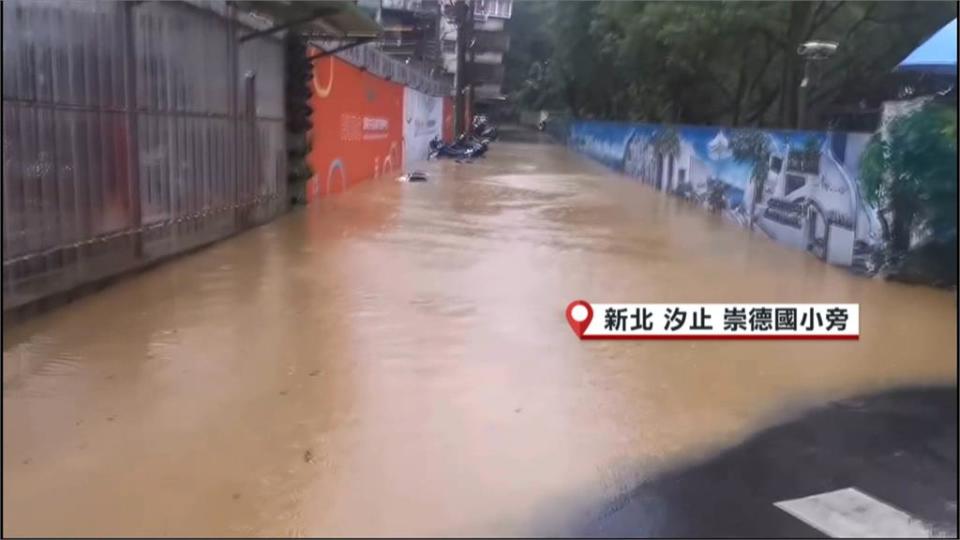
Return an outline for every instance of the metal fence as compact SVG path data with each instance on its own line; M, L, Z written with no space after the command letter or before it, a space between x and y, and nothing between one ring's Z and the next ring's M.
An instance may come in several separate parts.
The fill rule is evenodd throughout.
M286 207L283 44L268 37L239 43L237 39L251 30L238 23L226 2L13 1L3 1L3 306L5 310L123 272L224 237L274 216Z
M335 53L337 57L355 66L366 70L377 77L396 82L432 96L447 96L453 94L453 88L449 81L424 71L420 66L405 64L380 51L377 44L369 43L354 47ZM346 43L334 40L315 40L311 43L324 50L331 50Z

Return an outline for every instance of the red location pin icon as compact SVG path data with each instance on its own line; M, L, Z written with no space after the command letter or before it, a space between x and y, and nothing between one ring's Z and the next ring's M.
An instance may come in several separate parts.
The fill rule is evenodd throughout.
M577 300L570 303L566 310L566 317L569 324L577 336L582 338L591 321L593 314L592 307L588 302L581 300Z

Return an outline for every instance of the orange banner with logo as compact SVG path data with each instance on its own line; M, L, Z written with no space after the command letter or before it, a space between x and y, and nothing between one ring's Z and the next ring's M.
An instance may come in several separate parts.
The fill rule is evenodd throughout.
M344 191L355 183L387 173L402 170L402 128L403 86L382 79L360 70L332 55L314 61L311 98L312 114L311 150L308 159L314 173L307 185L307 201L330 194ZM314 49L309 54L319 52Z

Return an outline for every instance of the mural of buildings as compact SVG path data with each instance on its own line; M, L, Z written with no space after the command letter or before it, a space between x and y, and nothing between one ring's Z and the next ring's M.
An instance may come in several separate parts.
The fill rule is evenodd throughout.
M882 240L881 224L874 209L864 201L857 178L857 163L870 134L862 133L775 131L713 127L685 127L607 122L580 121L570 124L568 144L583 153L652 187L695 202L740 224L761 231L773 240L809 252L826 261L867 273L874 272L873 257Z

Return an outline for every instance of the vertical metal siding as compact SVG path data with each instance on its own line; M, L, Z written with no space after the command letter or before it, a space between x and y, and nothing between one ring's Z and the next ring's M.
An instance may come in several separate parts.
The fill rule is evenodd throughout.
M286 205L282 45L269 37L240 44L236 38L247 31L225 17L232 12L225 2L151 2L136 4L109 1L17 0L3 2L3 288L5 309L140 266L150 261L206 243L278 214ZM255 101L252 115L245 109L244 75L255 73Z

